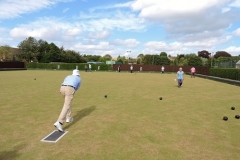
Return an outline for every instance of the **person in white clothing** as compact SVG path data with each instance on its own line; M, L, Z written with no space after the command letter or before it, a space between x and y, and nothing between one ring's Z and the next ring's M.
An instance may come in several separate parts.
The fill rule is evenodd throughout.
M89 70L91 73L91 64L89 64Z
M163 74L164 72L164 68L165 70L164 66L162 66L161 71Z
M133 65L131 65L130 68L131 73L133 73Z

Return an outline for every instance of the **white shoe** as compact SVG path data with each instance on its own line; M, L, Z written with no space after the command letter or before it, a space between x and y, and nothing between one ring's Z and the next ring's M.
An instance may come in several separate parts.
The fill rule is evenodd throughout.
M66 121L68 123L73 121L74 120L71 116L71 118L67 118Z
M60 132L64 132L63 131L61 124L59 122L55 122L57 123L54 123L54 125Z

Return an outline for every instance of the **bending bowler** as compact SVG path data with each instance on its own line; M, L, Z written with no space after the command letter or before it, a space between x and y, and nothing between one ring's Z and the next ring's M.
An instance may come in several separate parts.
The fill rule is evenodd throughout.
M72 75L68 75L64 80L60 88L60 93L63 95L64 99L64 104L61 112L58 119L54 124L55 127L61 132L63 132L62 126L66 120L67 124L68 123L73 121L73 117L71 117L71 106L72 102L75 92L79 89L81 84L81 80L79 70L75 69L74 71L73 69Z

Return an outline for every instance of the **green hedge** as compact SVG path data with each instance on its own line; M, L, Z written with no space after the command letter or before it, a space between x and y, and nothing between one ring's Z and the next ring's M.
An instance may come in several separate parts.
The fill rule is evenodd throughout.
M240 69L226 68L210 68L209 75L212 76L223 78L225 78L235 80L240 80Z
M26 65L27 69L58 69L58 65L60 65L60 70L71 70L76 69L76 66L78 66L78 69L81 70L85 70L85 65L89 66L87 65L89 64L83 63L40 63L30 62L32 63L27 63ZM101 71L112 70L112 66L107 64L91 64L92 68L92 70L98 70L98 66L100 66L100 69Z

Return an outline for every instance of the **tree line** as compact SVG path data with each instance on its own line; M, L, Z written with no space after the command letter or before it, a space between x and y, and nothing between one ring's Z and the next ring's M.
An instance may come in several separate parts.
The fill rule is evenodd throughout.
M99 62L104 62L108 61L112 59L111 55L107 54L103 56L95 55L81 55L80 53L73 50L65 50L64 47L59 47L53 43L48 43L48 42L41 39L37 41L34 37L29 37L19 43L18 48L18 53L14 53L12 48L7 45L3 46L0 47L0 57L3 61L3 59L8 60L14 60L30 62L34 62L45 63L54 62L75 63L79 63L94 62L98 61Z
M90 55L82 54L73 50L65 50L64 47L58 47L53 43L49 43L41 39L37 41L34 37L29 37L19 43L18 48L18 53L16 54L11 47L6 45L4 46L0 46L0 57L1 61L5 60L14 60L30 62L34 62L45 63L54 62L75 63L98 62L104 62L112 60L112 56L108 54L103 55L105 56L95 55ZM175 57L173 57L165 52L161 52L160 54L140 54L135 58L128 58L119 55L116 60L118 62L124 64L132 63L136 64L157 65L167 65L190 66L219 66L228 64L232 65L240 60L240 56L232 56L228 52L222 51L218 51L214 54L209 52L205 50L201 50L197 54L193 53L187 54L180 54Z
M193 53L187 54L179 54L175 57L173 57L165 52L161 52L160 55L155 55L149 54L143 55L145 54L139 54L137 58L138 65L139 64L144 64L163 65L168 65L187 66L195 66L222 67L235 67L235 65L240 59L240 55L238 56L230 56L232 55L225 51L218 51L214 54L209 52L205 50L201 51L199 51L198 54Z

